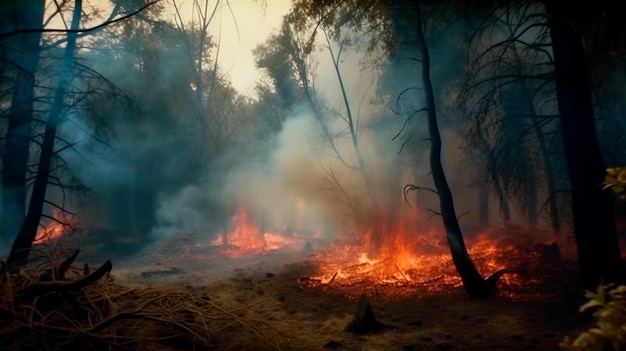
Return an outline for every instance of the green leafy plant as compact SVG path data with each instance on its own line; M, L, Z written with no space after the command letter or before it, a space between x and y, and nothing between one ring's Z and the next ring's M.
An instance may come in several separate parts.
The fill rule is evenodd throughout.
M579 308L581 312L595 309L593 315L596 320L596 325L583 332L575 338L566 336L560 345L563 350L570 351L597 351L626 350L626 286L599 286L596 292L587 292L585 296L590 300ZM604 184L604 189L612 189L622 200L626 200L626 167L612 167L607 169Z
M610 188L617 194L619 195L621 200L626 200L626 167L611 167L613 168L608 168L605 177L604 185L604 189Z
M581 312L595 309L593 315L596 320L596 324L589 329L583 332L575 338L566 336L560 345L563 350L570 351L613 351L626 350L626 286L619 286L607 285L609 286L599 286L596 292L587 292L586 296L590 300L579 308Z

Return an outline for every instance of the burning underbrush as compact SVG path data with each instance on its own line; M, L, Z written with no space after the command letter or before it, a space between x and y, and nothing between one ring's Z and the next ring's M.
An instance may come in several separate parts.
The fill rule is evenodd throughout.
M413 217L403 220L387 221L370 228L355 227L345 230L346 234L330 238L321 232L300 234L296 231L267 232L254 223L245 210L240 209L232 218L231 231L218 234L211 239L204 239L199 235L176 233L163 240L156 249L145 253L145 259L160 266L171 265L170 269L157 269L143 275L178 274L199 269L231 269L239 264L270 270L269 264L275 263L301 270L302 274L294 283L302 289L315 289L336 293L355 299L364 294L392 299L406 296L449 292L463 285L456 271L442 230L427 227L421 219ZM498 293L517 300L541 299L546 297L545 286L558 277L565 264L562 255L562 250L549 231L529 230L513 224L502 228L495 228L467 234L466 243L470 256L481 274L486 277L500 270L509 269L516 273L505 275L500 279Z
M303 274L293 283L303 289L314 289L336 293L355 299L362 294L392 299L418 295L447 293L463 285L455 269L443 231L435 226L435 221L429 221L414 215L377 221L371 226L347 225L342 232L346 234L331 236L320 231L304 232L298 228L278 231L265 231L249 214L244 205L232 216L229 229L211 236L194 233L175 233L162 239L154 246L133 258L140 271L140 278L201 272L206 276L202 281L225 276L235 268L255 266L259 269L274 270L278 266L299 268ZM562 258L563 243L557 244L551 232L508 225L503 228L492 228L473 233L466 233L466 244L470 257L484 278L502 269L513 269L515 274L506 274L499 280L498 293L514 300L528 300L546 298L546 285L562 284L560 271L571 264ZM64 230L68 231L75 227L67 225ZM60 225L55 221L50 229ZM50 232L48 227L41 229ZM221 274L212 274L220 270Z
M353 299L362 294L390 299L402 298L409 295L444 294L462 286L462 282L453 264L448 246L442 233L437 231L425 231L421 233L403 231L400 226L385 233L382 247L372 256L367 239L361 243L337 242L325 249L316 251L307 259L311 274L300 278L298 282L301 287L335 291L339 291ZM505 275L500 279L498 293L514 300L546 299L546 285L562 284L560 272L566 267L560 247L547 232L529 231L517 226L510 225L504 228L492 228L467 237L466 242L471 259L485 278L498 271L508 269L515 273Z

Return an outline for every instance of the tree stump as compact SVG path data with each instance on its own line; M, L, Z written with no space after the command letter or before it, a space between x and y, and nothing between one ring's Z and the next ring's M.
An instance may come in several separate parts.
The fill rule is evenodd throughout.
M357 306L356 312L351 322L346 327L344 330L350 332L360 334L367 334L382 331L388 327L376 319L370 304L369 300L365 294L362 294L359 299Z
M542 247L540 254L540 262L546 264L557 265L562 262L562 258L559 246L556 242L551 243L553 244Z

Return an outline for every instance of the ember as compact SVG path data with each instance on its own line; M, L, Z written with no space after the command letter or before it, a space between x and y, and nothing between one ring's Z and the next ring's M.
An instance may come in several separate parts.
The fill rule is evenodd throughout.
M59 209L53 207L52 212L52 219L46 224L41 224L37 231L36 237L33 244L40 244L61 238L65 234L78 227L78 222L74 217L74 216Z
M389 298L434 293L445 293L462 286L462 282L454 266L444 234L435 228L430 228L426 225L437 225L413 214L365 229L347 229L329 245L325 245L319 235L303 236L296 231L272 232L262 230L245 206L241 206L231 219L231 231L219 233L215 239L205 243L196 238L184 245L187 249L184 255L197 261L216 260L227 258L239 259L259 257L273 252L277 254L288 253L307 254L308 258L304 263L309 274L298 279L299 288L321 289L341 293L356 300L361 294L383 296ZM528 299L537 294L537 286L544 282L547 270L556 270L561 263L561 250L548 231L543 232L536 229L531 232L515 225L508 225L504 228L492 228L474 235L467 235L466 244L473 261L481 274L486 277L500 270L507 269L530 273L504 275L500 281L500 293L516 299ZM375 244L372 239L376 230L382 231L379 242ZM177 244L183 244L182 239L178 237Z
M383 247L377 256L371 257L367 245L337 244L310 257L308 262L316 273L309 277L302 277L297 281L301 288L318 288L342 292L352 298L356 298L361 294L376 295L390 297L434 292L441 293L463 285L454 267L447 244L439 244L443 235L434 231L422 233L418 235L409 235L411 231L396 225L393 230L386 233ZM478 269L484 276L488 276L501 269L513 268L536 272L539 266L543 270L553 267L553 262L547 263L542 257L542 252L548 252L548 245L535 243L515 245L505 240L516 233L494 229L480 233L467 241L469 252ZM500 290L510 297L527 300L534 293L533 287L540 283L540 274L518 275L504 275L500 284L506 288ZM509 230L520 230L510 226ZM550 247L559 249L557 245Z

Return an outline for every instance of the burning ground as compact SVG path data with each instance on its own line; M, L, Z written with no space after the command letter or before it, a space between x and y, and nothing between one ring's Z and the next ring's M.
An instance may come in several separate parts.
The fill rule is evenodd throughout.
M152 326L159 335L149 334L150 321L126 321L105 331L99 338L128 337L121 328L135 328L141 331L134 342L143 338L165 349L202 349L204 341L209 343L208 349L238 350L283 349L406 350L557 350L562 336L577 334L584 326L584 317L578 313L576 266L566 243L554 244L551 233L510 225L504 228L492 228L467 235L470 253L480 271L486 275L503 268L518 267L523 274L508 275L499 283L497 297L486 300L472 300L466 297L439 231L426 229L430 220L416 216L388 227L385 238L393 238L376 251L368 247L368 235L345 234L343 238L329 237L322 232L299 232L297 226L280 232L266 232L250 215L245 206L241 206L231 218L228 230L210 239L195 234L175 233L131 259L115 259L110 280L100 282L86 293L93 302L95 291L105 291L113 308L99 317L105 319L107 313L119 313L136 309L150 299L158 300L161 307L146 308L146 313L171 319L197 333L205 332L206 340L191 335L186 343L162 325ZM367 295L376 318L388 328L376 333L362 335L344 330L354 317L360 295ZM68 225L59 236L44 240L38 247L52 247L56 244L75 245L85 240ZM195 322L188 326L178 316L196 314ZM131 348L132 343L110 342L120 349ZM405 226L425 229L417 236ZM50 221L48 231L59 223ZM195 309L202 307L205 315Z

